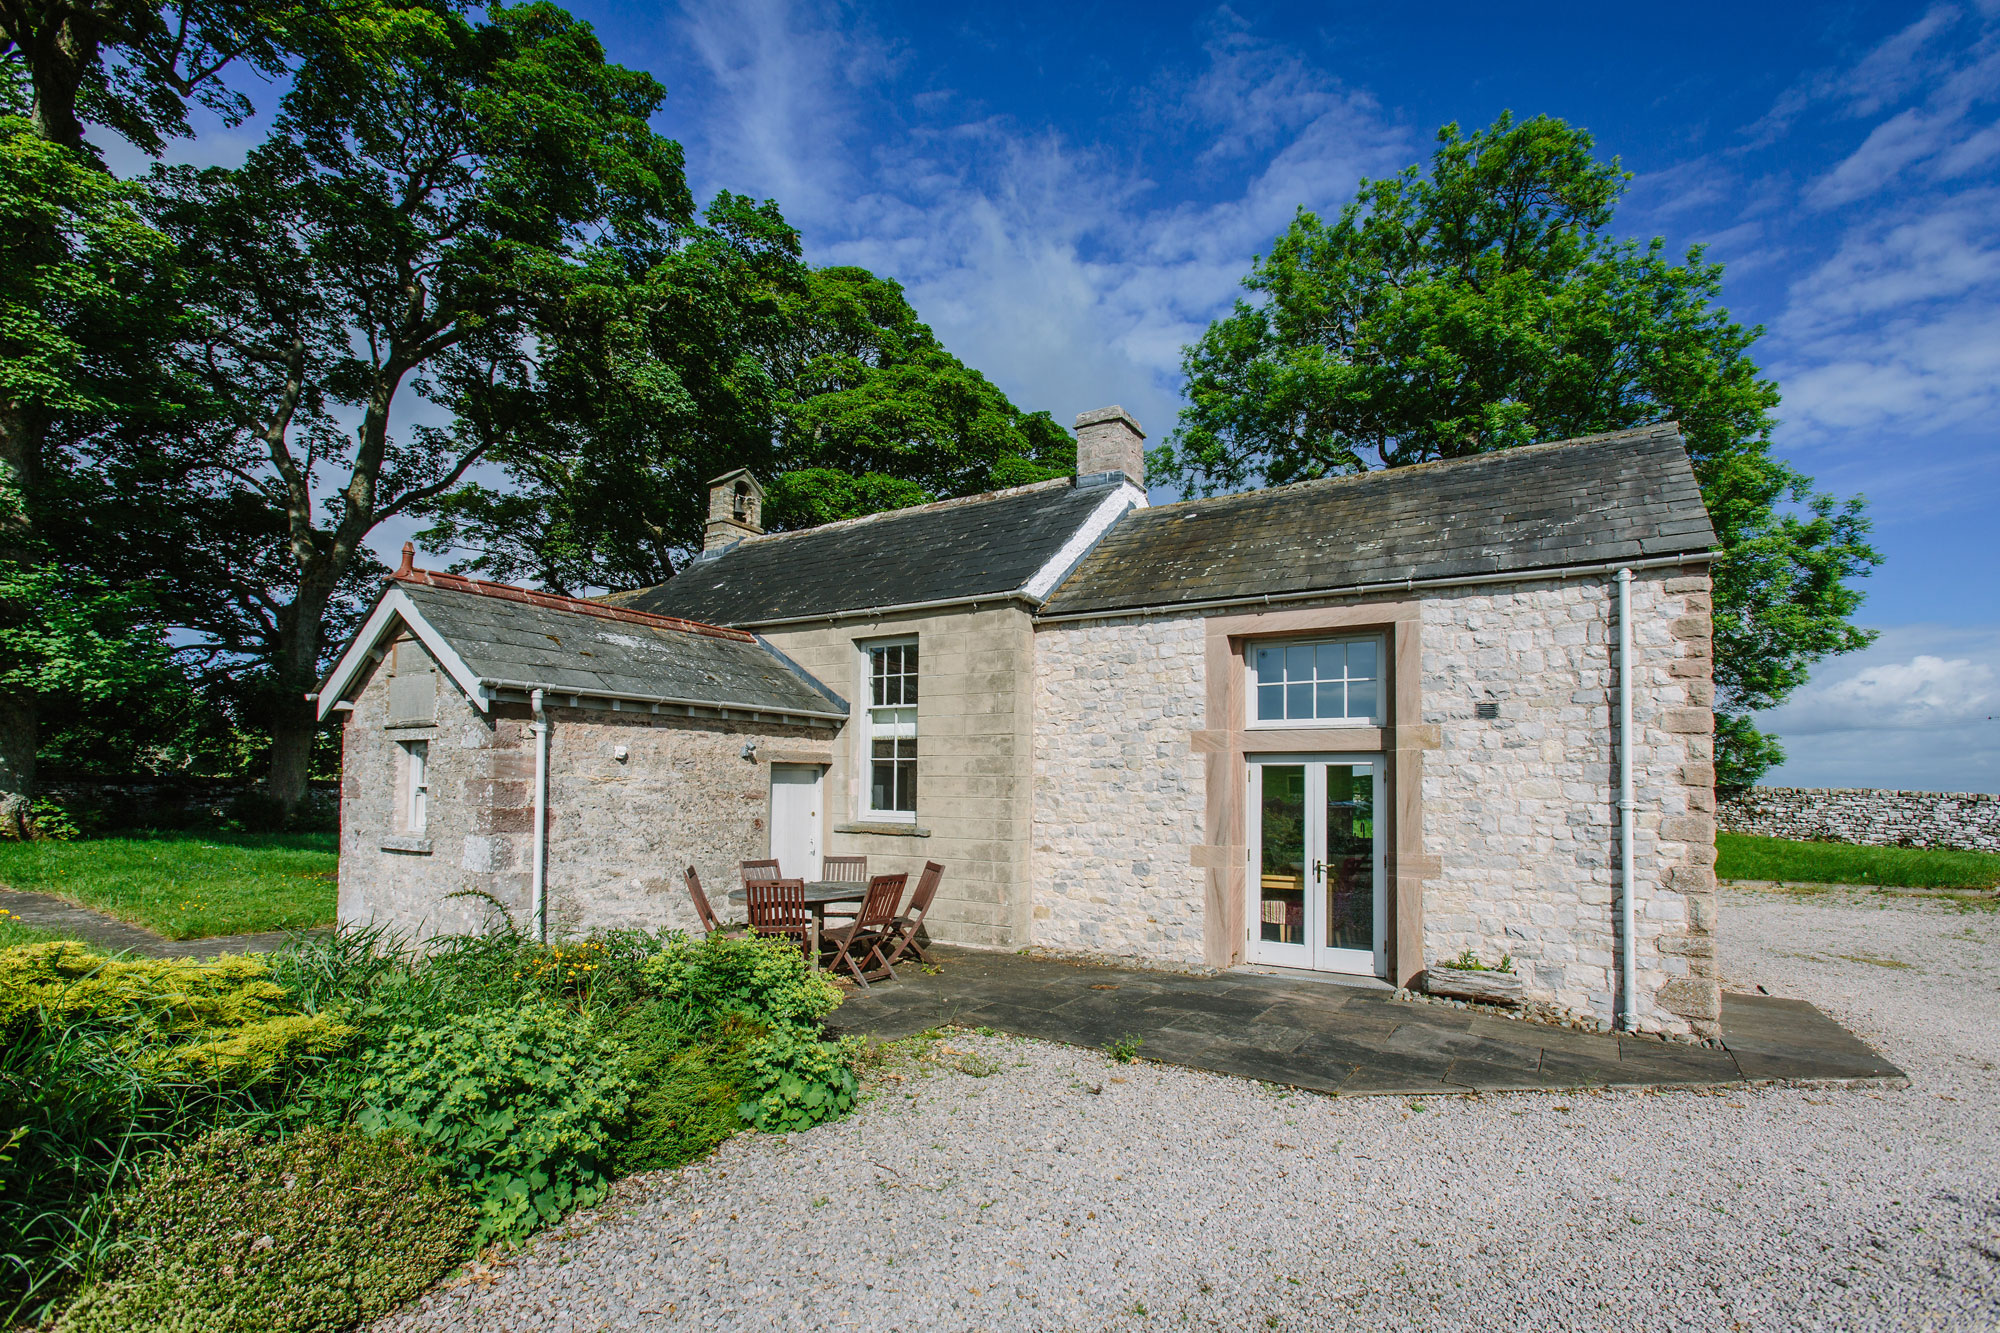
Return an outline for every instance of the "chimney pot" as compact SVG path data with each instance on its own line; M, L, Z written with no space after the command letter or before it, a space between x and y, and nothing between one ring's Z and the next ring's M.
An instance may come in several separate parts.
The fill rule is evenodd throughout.
M1122 472L1141 492L1145 490L1144 433L1138 422L1120 406L1115 405L1082 413L1076 418L1077 470L1079 477L1114 471Z
M410 577L414 571L415 548L413 541L407 541L402 545L401 562L395 573L395 577Z
M719 551L733 545L747 537L762 534L761 507L765 491L747 469L739 468L712 481L709 486L710 500L703 550L705 554Z

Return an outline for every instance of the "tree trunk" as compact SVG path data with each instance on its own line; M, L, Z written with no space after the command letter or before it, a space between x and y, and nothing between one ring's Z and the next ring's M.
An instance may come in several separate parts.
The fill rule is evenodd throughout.
M331 597L332 580L308 577L295 600L286 610L276 654L276 693L270 723L272 744L266 790L290 815L306 795L312 749L319 725L316 705L304 696L318 685L318 659L326 610Z
M37 424L23 403L15 400L0 400L0 560L24 565L31 554L32 530L27 505L38 462ZM0 836L27 837L34 789L38 732L38 699L30 692L0 689ZM23 622L39 613L35 607L0 604L0 617Z
M29 836L34 787L38 733L36 701L32 696L8 691L0 693L0 837L23 838Z

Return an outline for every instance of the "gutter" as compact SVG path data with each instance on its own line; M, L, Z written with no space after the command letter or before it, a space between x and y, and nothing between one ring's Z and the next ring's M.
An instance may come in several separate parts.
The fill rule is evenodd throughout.
M1388 592L1526 582L1609 574L1619 569L1638 570L1681 567L1711 563L1716 555L1706 551L1632 561L1548 567L1487 574L1447 576L1422 580L1405 579L1278 594L1257 594L1189 602L1148 604L1126 608L1114 608L1036 616L1037 624L1169 614L1243 606L1257 606Z
M921 602L907 603L765 620L734 622L736 626L754 632L765 628L803 624L836 623L843 620L872 618L890 615L985 604L1024 602L1032 609L1043 604L1044 600L1018 588L1008 591Z
M794 707L644 695L628 692L613 692L583 688L556 687L531 682L480 677L478 682L483 691L510 689L527 693L532 701L544 695L599 698L644 703L761 714L769 716L787 716L846 721L849 715L845 712L822 712Z

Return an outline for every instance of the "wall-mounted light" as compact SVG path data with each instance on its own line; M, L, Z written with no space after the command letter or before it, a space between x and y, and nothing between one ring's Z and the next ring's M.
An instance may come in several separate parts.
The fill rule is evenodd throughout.
M757 743L753 740L744 742L740 752L740 757L746 760L752 761L756 760Z
M627 760L629 755L628 747L624 745L615 745L612 750L612 756L616 761L623 762Z

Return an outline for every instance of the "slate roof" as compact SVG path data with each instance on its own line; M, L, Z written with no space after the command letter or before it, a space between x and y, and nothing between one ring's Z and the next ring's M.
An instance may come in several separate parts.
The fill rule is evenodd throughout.
M991 494L895 511L794 532L750 538L716 556L695 561L663 585L603 598L609 604L728 625L749 625L824 614L1005 594L1021 589L1061 548L1111 492L1100 486L1077 486L1065 478Z
M484 681L606 698L671 701L796 715L845 716L847 703L768 644L744 632L621 609L433 571L417 570L396 575L391 585L408 597L416 612L451 645L473 675Z
M1132 511L1121 518L1041 607L1042 616L1123 610L1509 572L1708 552L1716 543L1676 422L1647 428Z

